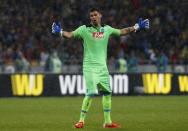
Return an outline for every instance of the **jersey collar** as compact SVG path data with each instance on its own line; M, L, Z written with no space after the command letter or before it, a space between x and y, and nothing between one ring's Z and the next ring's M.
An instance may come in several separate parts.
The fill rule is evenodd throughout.
M90 27L97 28L94 26L90 23L85 25L87 26L85 27ZM102 27L104 27L106 25L102 23L101 26Z
M99 32L104 32L104 28L105 24L101 24L101 25L100 29L99 27L96 27L91 24L87 24L86 27L90 27L94 28Z

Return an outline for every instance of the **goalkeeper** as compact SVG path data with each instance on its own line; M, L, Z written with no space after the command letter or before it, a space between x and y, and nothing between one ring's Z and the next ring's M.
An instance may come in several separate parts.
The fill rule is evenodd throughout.
M83 40L84 52L83 69L83 73L86 83L86 94L83 100L80 116L78 123L74 124L75 128L82 128L84 127L86 115L88 111L92 101L92 97L98 93L99 91L103 96L102 100L104 115L104 122L103 127L106 128L119 128L120 126L119 124L112 122L110 112L111 114L111 97L112 91L110 87L110 83L109 74L106 62L107 56L107 48L109 37L112 35L118 35L116 36L126 35L130 33L131 32L136 32L137 30L144 29L148 29L149 27L149 20L147 19L143 20L139 19L138 23L131 27L120 29L115 29L108 25L103 25L101 22L102 15L99 9L95 8L92 8L89 13L90 20L90 24L88 25L83 25L79 27L75 30L71 32L64 31L61 27L60 23L54 22L52 25L52 33L56 34L60 34L62 37L71 38L80 38Z

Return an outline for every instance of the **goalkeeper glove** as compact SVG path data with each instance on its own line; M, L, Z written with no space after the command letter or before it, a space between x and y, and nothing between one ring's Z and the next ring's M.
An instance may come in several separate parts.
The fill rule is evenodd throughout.
M63 30L61 27L61 25L58 21L58 24L57 22L53 22L52 27L52 33L55 34L61 34L62 36Z
M138 23L135 24L134 27L136 31L142 29L149 29L150 27L150 23L149 19L142 20L144 19L140 18L139 17Z

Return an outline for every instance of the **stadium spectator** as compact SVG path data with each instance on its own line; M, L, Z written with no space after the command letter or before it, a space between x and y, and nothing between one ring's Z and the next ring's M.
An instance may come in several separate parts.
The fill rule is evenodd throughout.
M54 52L50 55L49 67L49 71L55 73L61 73L62 69L62 62L60 60L56 51L52 51Z
M165 52L160 52L160 53L157 59L157 68L158 72L166 72L167 67L168 63L168 57L163 53Z
M125 58L123 57L119 57L119 59L117 61L117 72L122 73L126 73L128 70L127 62Z
M128 71L131 72L137 72L138 62L138 61L137 57L136 57L134 52L132 52L130 57L128 59Z
M0 2L0 6L1 10L0 15L0 47L2 48L0 54L0 61L2 65L14 65L16 60L15 53L18 47L28 61L32 64L34 63L40 65L41 57L41 52L49 53L51 49L63 48L63 51L58 53L62 62L66 64L81 64L83 50L80 46L81 42L72 40L67 42L66 40L60 45L61 41L59 38L52 36L49 28L52 21L52 15L57 14L61 17L57 19L63 19L62 24L68 29L74 29L80 25L88 23L86 12L92 5L97 5L102 9L104 22L105 23L117 28L126 27L135 23L138 17L142 17L149 16L152 26L149 32L145 31L138 35L132 34L128 36L120 38L113 38L109 40L109 59L112 58L118 59L119 51L123 52L126 56L130 56L132 51L134 51L139 63L137 64L146 64L155 62L155 58L153 53L148 56L148 52L151 48L155 53L158 52L162 49L168 58L170 64L184 64L188 63L184 47L188 44L188 17L186 17L188 13L187 6L187 2L184 0L178 1L180 0L165 0L161 1L155 0L150 1L146 0L129 0L123 1L111 0L107 2L103 0L99 1L88 0L87 3L83 0L78 1L74 0L69 1L67 0L48 0L44 1L40 0L5 0ZM76 15L81 14L83 15Z
M188 64L188 45L184 46L180 55L182 56L180 56L183 61L183 64Z
M15 61L15 66L16 72L23 72L21 73L25 72L29 72L30 70L30 64L25 58L21 52L19 52Z

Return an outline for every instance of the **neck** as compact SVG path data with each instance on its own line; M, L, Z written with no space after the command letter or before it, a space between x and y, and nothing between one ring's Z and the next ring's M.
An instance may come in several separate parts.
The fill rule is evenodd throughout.
M91 23L94 27L100 27L102 25L99 23L95 23L97 24Z

